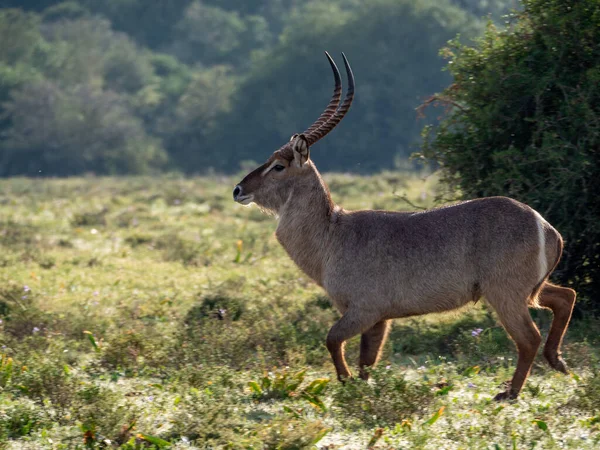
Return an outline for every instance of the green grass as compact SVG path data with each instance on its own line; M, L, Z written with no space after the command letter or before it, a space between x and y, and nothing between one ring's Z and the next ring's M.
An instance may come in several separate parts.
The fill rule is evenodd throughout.
M539 357L519 401L499 404L491 400L514 371L516 352L492 313L479 304L463 312L396 321L382 359L370 382L337 383L323 339L338 316L321 290L294 266L274 237L276 221L253 208L234 204L230 193L238 178L214 177L187 179L153 178L38 180L0 179L0 448L14 449L65 448L311 448L482 448L495 449L556 448L591 449L600 446L600 321L588 318L572 324L563 349L574 374L567 376L552 372ZM430 206L437 182L400 173L388 173L373 177L327 175L334 199L347 208L409 209L415 206ZM357 361L359 340L355 337L347 346L348 361ZM552 318L541 310L533 316L545 333Z

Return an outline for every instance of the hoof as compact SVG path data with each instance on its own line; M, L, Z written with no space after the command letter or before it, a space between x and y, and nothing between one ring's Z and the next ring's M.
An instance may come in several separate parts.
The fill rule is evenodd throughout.
M564 360L559 356L555 356L551 358L546 358L550 366L555 370L564 374L568 374L568 367Z
M365 381L368 381L370 378L370 368L366 366L362 367L361 366L359 373L359 378Z
M517 398L518 394L511 391L512 390L507 390L507 391L499 393L494 397L494 401L502 401L513 400Z
M339 382L343 384L345 384L346 381L354 379L353 378L351 374L347 374L349 375L338 375L337 377Z

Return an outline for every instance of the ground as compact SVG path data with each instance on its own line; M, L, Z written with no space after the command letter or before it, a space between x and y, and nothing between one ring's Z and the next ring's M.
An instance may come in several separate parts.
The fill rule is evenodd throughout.
M323 292L295 267L274 238L276 219L232 202L231 190L240 177L163 178L7 179L0 182L0 449L76 448L350 448L496 449L553 448L593 449L600 445L600 320L578 315L567 335L563 353L573 372L567 376L552 371L539 355L521 397L516 401L496 403L492 399L514 372L516 351L484 301L457 313L396 321L382 359L370 382L354 381L338 384L323 340L338 316ZM403 173L386 173L375 176L326 175L334 200L347 208L409 209L433 205L436 178ZM543 310L532 314L545 335L552 317ZM359 341L355 337L346 348L355 373Z

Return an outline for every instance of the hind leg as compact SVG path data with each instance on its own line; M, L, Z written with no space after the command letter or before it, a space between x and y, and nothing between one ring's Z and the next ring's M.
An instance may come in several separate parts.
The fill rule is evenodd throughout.
M571 289L558 286L546 282L543 287L538 300L540 306L549 309L553 312L553 320L543 352L545 358L552 368L563 373L567 373L568 369L564 361L561 356L560 348L562 341L570 320L576 297L575 291Z
M390 326L390 320L383 320L374 325L373 327L362 334L361 339L359 364L360 370L360 377L368 381L369 375L365 368L374 365L378 360L380 356L382 348L386 341Z
M530 316L525 297L520 298L516 296L505 298L488 296L488 301L494 307L502 324L509 335L515 343L518 351L518 357L517 366L509 387L506 392L502 392L495 396L495 400L513 399L517 397L521 390L528 376L541 341L541 336L539 331Z

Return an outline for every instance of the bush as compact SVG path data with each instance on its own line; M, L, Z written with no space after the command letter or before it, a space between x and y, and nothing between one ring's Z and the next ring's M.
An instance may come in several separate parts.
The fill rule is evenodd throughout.
M167 234L159 238L156 243L156 248L163 250L163 257L165 261L179 261L186 266L205 266L210 264L209 259L205 256L204 251L207 248L208 244L204 242L195 241L183 238L175 234Z
M34 431L43 427L52 425L52 419L44 409L29 399L20 399L13 401L6 400L0 404L0 440L13 439L29 435Z
M102 350L101 362L103 366L113 370L124 370L137 368L138 364L138 358L142 355L146 348L144 337L132 330L128 330L123 332L117 332L112 335Z
M219 447L235 439L236 432L243 428L243 422L237 407L239 400L237 393L234 389L222 389L220 383L214 383L214 386L201 390L193 388L180 397L178 408L172 419L172 436L185 436L191 441L203 442L212 446Z
M61 362L55 360L34 357L28 360L28 365L19 374L14 376L13 386L20 392L41 405L53 407L58 413L61 419L68 415L68 411L75 401L78 381L75 377L71 376L69 372Z
M561 232L565 240L565 249L562 261L554 275L555 279L576 289L587 298L587 306L600 313L600 302L592 296L600 290L600 186L597 182L600 174L600 4L595 0L565 2L558 0L525 0L523 11L511 17L514 24L501 31L490 24L484 37L472 48L453 41L443 52L450 61L448 67L455 80L453 84L429 102L444 105L450 112L438 128L427 127L424 131L425 142L421 155L438 162L450 192L459 192L462 199L505 194L524 202L536 209Z
M504 329L499 325L489 309L483 317L467 314L457 320L447 321L440 320L436 321L420 320L401 321L393 326L390 335L391 347L394 353L398 353L402 355L417 355L428 354L436 357L440 355L447 355L464 360L481 364L493 355L511 354L515 351L514 346Z
M87 442L102 442L108 439L118 444L123 444L129 436L137 418L140 414L139 407L129 400L111 389L91 384L82 383L82 387L78 390L76 398L76 408L73 408L75 417L81 424L81 428L85 434Z
M108 209L104 208L99 211L84 211L75 213L71 221L72 225L76 227L89 226L103 226L107 225L106 216Z
M209 317L216 318L223 320L227 317L234 321L239 320L246 308L245 303L243 299L216 294L211 296L203 297L201 304L191 308L186 315L184 322L187 326L193 326L202 320Z
M319 420L310 421L303 419L277 418L257 430L258 439L264 449L291 450L305 448L312 448L332 429L327 427L323 421Z
M141 121L132 112L122 97L113 92L102 90L88 83L64 89L54 82L44 81L25 85L21 89L11 91L10 100L4 104L4 113L11 123L0 146L5 163L0 168L0 176L51 174L65 176L90 171L113 174L150 172L165 162L166 156L159 142L147 134Z
M6 334L17 339L23 339L33 336L38 336L47 332L47 328L54 322L54 317L38 308L36 298L36 294L27 286L19 286L14 283L11 283L6 286L0 287L0 317L3 321L4 325L3 329Z
M390 371L382 366L371 371L372 381L367 382L360 380L347 380L345 384L336 384L336 390L334 396L334 406L343 414L357 421L373 426L392 425L410 417L427 406L435 398L429 386L422 384L417 384L406 380L403 375Z
M591 376L586 381L583 387L579 389L577 398L575 401L575 405L580 408L587 410L593 413L600 413L600 369L597 368Z
M321 364L329 362L330 358L325 346L325 338L328 330L335 321L335 313L330 309L323 309L313 301L307 302L302 309L286 304L279 304L271 299L269 303L263 303L254 299L224 295L206 296L201 303L191 308L183 319L175 352L182 353L182 360L197 363L216 363L238 368L259 365L283 366L294 363L307 364Z
M39 242L36 236L39 231L39 229L32 225L19 223L10 221L0 222L0 244L5 248L23 249L26 248L34 248L38 246Z

